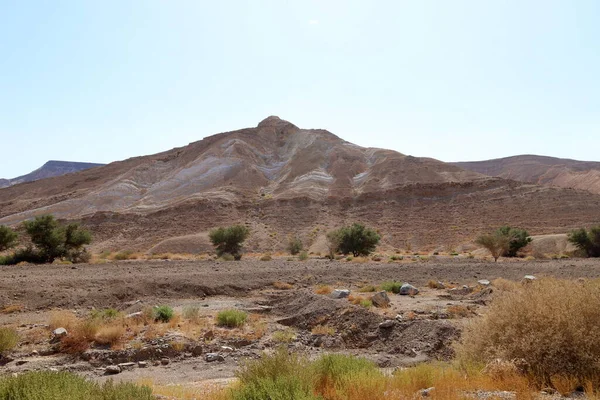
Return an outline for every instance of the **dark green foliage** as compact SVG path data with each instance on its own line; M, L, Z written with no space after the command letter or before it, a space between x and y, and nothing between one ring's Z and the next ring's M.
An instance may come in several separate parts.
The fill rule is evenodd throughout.
M502 255L508 251L510 246L510 241L508 237L499 233L498 230L492 234L482 235L476 239L475 243L480 245L489 250L495 261Z
M595 226L597 227L593 227L588 231L583 228L575 230L570 233L568 237L569 242L573 244L579 249L585 252L588 257L600 257L600 226Z
M165 305L154 308L154 312L155 320L158 321L165 323L169 322L173 317L174 315L174 310L170 307Z
M249 235L250 231L246 226L240 225L234 225L226 228L222 227L211 230L209 234L209 238L216 250L218 256L221 256L225 253L229 253L237 260L241 259L241 251L243 243Z
M10 228L4 225L0 225L0 252L8 249L16 245L18 237L17 233Z
M29 372L16 376L0 378L0 400L61 400L65 399L74 400L154 400L151 389L146 386L138 386L132 383L115 383L108 381L102 384L90 381L84 378L69 372L55 372L40 371L36 372Z
M328 234L328 238L334 250L343 254L347 254L351 253L354 257L361 256L367 256L374 251L380 240L380 236L373 230L361 224L355 223L355 224L341 228Z
M524 247L532 241L532 239L526 230L518 228L513 228L509 226L502 226L497 230L497 234L504 236L509 238L509 248L502 254L506 257L516 257L519 250Z
M295 236L291 238L288 244L288 251L289 251L291 255L296 255L300 253L303 249L303 245L301 240L296 236Z

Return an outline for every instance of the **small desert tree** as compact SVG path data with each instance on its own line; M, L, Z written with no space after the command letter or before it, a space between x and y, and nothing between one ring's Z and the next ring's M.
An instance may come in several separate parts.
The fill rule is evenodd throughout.
M516 257L519 250L524 247L528 245L532 240L527 231L523 229L510 227L511 226L502 226L496 231L498 235L508 237L509 243L509 248L501 255L508 257Z
M296 255L300 253L303 249L303 245L302 242L297 236L293 236L292 238L291 236L288 245L288 251L289 251L291 255Z
M575 230L569 233L568 240L578 248L586 253L587 257L600 257L600 226L595 226L597 227L593 227L588 231L583 228Z
M243 225L235 225L228 227L222 227L214 229L209 232L209 238L216 250L218 256L221 256L226 253L230 254L237 260L241 260L241 251L243 243L246 240L250 233L249 229Z
M0 225L0 252L7 250L16 245L18 237L17 233L10 228L4 225Z
M475 242L480 245L487 249L491 254L495 262L497 262L497 259L508 251L510 247L510 241L509 237L500 233L497 231L492 234L483 235L477 238Z
M328 234L328 239L330 243L330 251L346 254L352 253L354 257L361 256L367 256L374 251L380 240L380 236L373 230L361 224L355 223L353 225L343 227Z

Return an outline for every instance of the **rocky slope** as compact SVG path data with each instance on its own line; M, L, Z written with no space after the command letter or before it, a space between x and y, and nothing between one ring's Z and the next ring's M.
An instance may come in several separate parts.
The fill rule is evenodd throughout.
M30 182L46 178L59 176L101 166L105 164L78 162L58 161L50 160L41 167L28 174L10 179L0 179L0 188L6 187L26 182Z
M97 248L114 250L121 248L144 251L158 245L162 251L169 251L169 246L159 246L166 241L179 251L199 251L207 246L206 231L212 227L237 222L248 224L253 232L249 245L251 249L272 251L284 248L289 234L298 234L315 252L323 244L325 232L334 227L357 220L378 228L383 235L385 248L404 248L453 247L471 239L477 234L499 224L509 223L526 227L534 234L557 233L600 218L600 196L581 191L543 187L487 176L432 159L411 157L394 151L360 147L347 142L325 130L301 129L276 117L268 117L256 127L214 135L184 147L149 156L133 158L101 167L0 190L0 224L17 224L28 217L51 212L60 218L81 220L95 232Z
M500 177L529 183L587 190L593 193L600 194L600 162L591 162L532 155L522 155L512 157L476 162L461 162L452 164L467 170L490 176Z

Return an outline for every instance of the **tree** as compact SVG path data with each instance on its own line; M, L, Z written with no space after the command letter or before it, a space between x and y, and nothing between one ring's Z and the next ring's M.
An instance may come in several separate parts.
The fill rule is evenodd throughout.
M290 238L288 245L288 251L289 251L291 255L296 255L302 251L303 249L303 245L301 240L296 236Z
M0 225L0 252L4 251L16 245L18 237L17 233L10 228L4 225Z
M597 227L593 227L588 231L584 228L578 229L573 231L569 233L568 238L569 242L573 244L579 249L585 252L588 257L600 257L600 226L595 226Z
M380 236L373 230L361 224L355 223L353 225L343 227L328 234L328 238L330 242L330 249L344 254L352 253L354 257L361 256L367 256L375 250L380 240Z
M527 231L523 229L517 228L513 228L509 226L501 226L497 231L498 234L509 238L509 248L501 255L508 257L516 257L519 250L529 244L532 240Z
M480 245L489 250L496 263L497 259L504 254L510 249L510 240L509 236L504 235L498 231L497 231L492 234L488 234L480 236L476 239L475 243Z
M235 260L241 260L241 251L243 243L246 240L250 233L249 229L243 225L234 225L226 228L222 227L214 229L209 232L209 238L216 250L218 256L221 256L226 253L231 254Z

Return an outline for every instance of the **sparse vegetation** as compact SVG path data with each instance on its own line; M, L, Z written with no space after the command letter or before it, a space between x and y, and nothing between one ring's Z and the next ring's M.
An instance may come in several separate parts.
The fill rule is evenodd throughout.
M509 248L510 244L510 240L508 237L498 233L497 231L492 234L483 235L477 238L475 243L485 248L489 251L496 262L497 262L498 258L504 254Z
M277 281L272 284L276 289L284 290L288 290L293 288L293 285L289 284L290 283Z
M589 231L584 228L572 231L568 236L568 240L579 249L585 253L589 257L600 257L600 226L595 226L597 227L592 227Z
M167 323L173 318L174 314L174 310L169 306L165 305L160 305L162 306L155 307L154 310L154 318L155 320L160 322Z
M233 256L235 260L240 260L242 256L241 252L244 240L245 241L250 233L249 228L243 225L235 225L225 228L222 227L209 231L209 238L216 250L218 256L223 256L226 252Z
M287 249L291 255L296 255L300 253L303 249L303 244L301 240L296 236L294 236L290 238Z
M515 257L520 249L526 246L532 240L525 229L515 228L508 226L502 226L491 234L483 235L477 238L475 242L488 250L496 262L500 256L511 257Z
M355 257L362 256L367 256L373 252L380 240L380 235L375 231L360 224L356 223L350 226L346 226L331 232L327 235L330 249L334 253L351 254Z
M260 257L260 261L271 261L272 259L272 257L270 253L267 253L265 254Z
M305 251L301 251L298 258L299 258L300 261L306 261L309 257L308 253Z
M384 282L379 285L380 289L385 291L387 292L391 292L397 294L400 292L400 289L403 284L402 282L392 281L387 281L389 282Z
M10 228L4 225L0 225L0 252L5 251L15 246L17 242L18 238L17 233Z
M14 329L6 327L0 327L0 355L6 352L11 350L18 344L19 340L19 335Z
M54 372L41 371L37 372L29 372L15 376L0 378L0 400L31 400L35 399L54 400L68 399L73 400L152 400L154 397L150 388L129 383L115 383L108 381L102 384L90 381L84 378L69 372Z
M296 338L296 334L293 330L288 328L288 329L283 330L279 330L273 333L272 338L275 342L282 343L289 343L293 342Z
M311 333L315 335L319 335L332 336L335 334L335 328L325 325L316 325L311 329Z
M358 291L364 293L371 292L375 292L377 288L373 285L366 285L364 286L360 287Z
M230 310L225 310L218 313L216 319L217 325L230 328L237 328L242 326L245 324L248 317L247 313L239 310L233 309L228 309Z
M334 290L328 285L319 285L316 290L316 293L319 294L326 295L324 294L329 294Z

